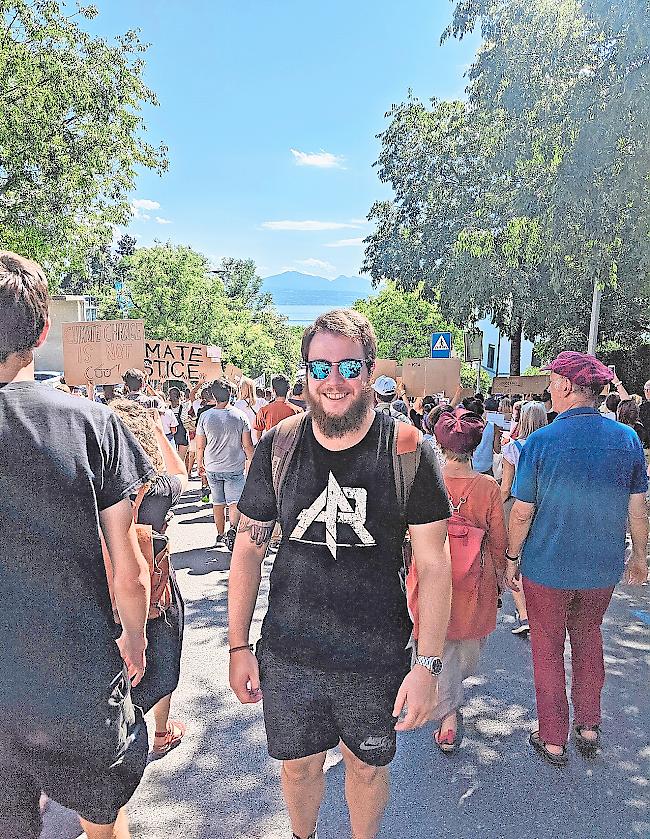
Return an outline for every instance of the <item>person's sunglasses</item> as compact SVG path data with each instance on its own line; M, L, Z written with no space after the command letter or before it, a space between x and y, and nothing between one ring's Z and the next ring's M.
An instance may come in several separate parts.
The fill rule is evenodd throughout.
M331 374L333 366L336 366L342 378L347 379L357 378L360 374L364 361L357 359L344 359L338 362L332 362L325 360L317 360L305 362L311 376L316 380L324 380Z

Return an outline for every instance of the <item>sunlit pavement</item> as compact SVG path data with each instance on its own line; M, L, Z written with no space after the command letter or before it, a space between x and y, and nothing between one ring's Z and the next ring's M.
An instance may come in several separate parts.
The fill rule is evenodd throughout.
M466 732L460 753L448 759L432 744L432 726L401 736L392 774L393 793L380 839L474 839L561 839L569 836L584 839L650 837L650 588L618 588L604 623L607 680L604 692L603 754L587 762L570 745L569 767L560 770L547 765L531 751L526 738L536 725L529 643L510 634L515 609L509 597L483 655L479 675L469 683L464 714ZM170 532L179 581L186 600L186 626L182 681L172 704L172 715L187 723L188 732L181 746L162 759L151 763L129 807L133 839L282 839L291 836L279 792L278 765L267 757L260 706L239 706L227 684L226 606L229 552L205 547L215 543L210 506L200 504L195 481L179 505ZM318 839L346 839L350 836L344 800L342 767L336 750L328 759L327 786ZM49 839L72 839L82 835L74 815L51 803L43 836ZM263 587L258 604L263 608L267 587ZM260 607L253 632L259 631Z

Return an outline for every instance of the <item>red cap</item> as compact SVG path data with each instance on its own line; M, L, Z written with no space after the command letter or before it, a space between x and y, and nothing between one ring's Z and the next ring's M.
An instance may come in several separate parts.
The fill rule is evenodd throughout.
M571 351L562 351L557 358L541 369L557 373L578 385L589 387L593 385L603 386L614 379L614 373L593 355Z
M458 406L454 411L447 410L442 412L434 428L435 437L442 448L458 453L465 454L473 452L480 443L485 426L483 419L476 414Z

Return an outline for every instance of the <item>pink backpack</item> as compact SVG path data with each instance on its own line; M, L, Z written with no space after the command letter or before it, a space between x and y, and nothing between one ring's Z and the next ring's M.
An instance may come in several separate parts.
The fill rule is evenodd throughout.
M473 524L463 517L459 511L468 498L471 490L481 476L477 475L467 488L456 506L449 495L452 514L448 521L448 531L452 570L452 589L456 591L469 592L475 590L479 585L484 564L483 549L483 540L487 531ZM414 562L410 564L406 580L406 591L408 608L413 624L413 638L417 640L419 636L418 585L416 566Z

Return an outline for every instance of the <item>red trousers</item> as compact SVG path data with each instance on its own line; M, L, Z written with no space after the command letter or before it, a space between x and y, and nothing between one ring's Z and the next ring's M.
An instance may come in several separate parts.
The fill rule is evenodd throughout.
M570 638L572 670L571 699L574 710L574 725L589 726L601 724L600 698L605 676L601 624L613 593L613 587L581 590L568 590L551 588L524 578L523 583L529 622L540 739L544 742L559 745L567 743L569 727L569 710L566 691L564 660L564 649L567 630Z

